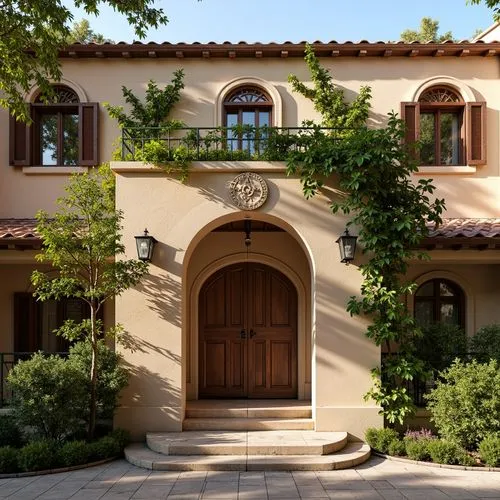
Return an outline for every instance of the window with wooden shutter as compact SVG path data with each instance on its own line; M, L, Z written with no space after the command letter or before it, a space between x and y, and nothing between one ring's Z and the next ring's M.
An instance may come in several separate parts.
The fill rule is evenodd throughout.
M17 122L11 117L10 140L10 164L22 166L93 166L99 164L98 151L98 130L99 108L98 103L80 103L77 95L71 88L57 84L54 88L54 97L48 102L39 95L31 105L31 114L33 122L30 126Z
M401 115L406 125L405 142L410 145L418 141L419 145L418 153L414 150L415 157L421 166L444 166L477 165L486 163L486 104L482 102L465 103L460 94L454 89L443 85L428 88L420 96L418 102L403 102L401 106Z
M467 118L467 165L481 165L486 163L486 102L474 102L466 104L467 112L466 114Z
M10 116L9 149L9 164L16 166L26 166L31 164L31 126L21 121L17 121L13 116ZM31 105L30 107L30 115L31 113Z
M415 147L415 143L419 140L419 119L420 106L418 102L403 102L401 105L401 116L406 125L405 138L405 142L408 146L413 159L418 159L418 153Z

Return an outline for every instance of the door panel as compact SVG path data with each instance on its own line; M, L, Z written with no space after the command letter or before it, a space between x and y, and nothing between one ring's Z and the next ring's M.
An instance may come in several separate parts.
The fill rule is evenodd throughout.
M294 398L297 394L297 293L291 282L277 270L265 265L249 263L227 267L219 271L207 280L200 293L199 374L200 383L199 392L201 397Z

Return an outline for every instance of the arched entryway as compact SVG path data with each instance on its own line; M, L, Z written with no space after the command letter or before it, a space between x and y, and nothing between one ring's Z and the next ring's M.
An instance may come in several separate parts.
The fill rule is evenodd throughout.
M281 272L267 265L254 262L242 262L221 268L206 280L200 292L199 303L199 331L198 335L199 369L199 397L264 398L297 398L297 292L291 281Z

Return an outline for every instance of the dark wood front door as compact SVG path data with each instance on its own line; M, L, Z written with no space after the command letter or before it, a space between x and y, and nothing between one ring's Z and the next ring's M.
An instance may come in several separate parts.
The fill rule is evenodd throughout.
M258 398L293 398L297 396L297 293L291 281L278 271L268 266L254 263L243 263L224 268L210 277L204 285L200 293L199 340L199 397Z

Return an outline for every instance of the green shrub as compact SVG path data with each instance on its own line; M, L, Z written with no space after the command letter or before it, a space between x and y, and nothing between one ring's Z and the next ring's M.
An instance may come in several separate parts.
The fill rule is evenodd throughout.
M26 445L18 451L18 465L21 471L30 471L47 470L59 465L57 461L57 445L55 440L43 439L42 440L34 441Z
M495 435L491 435L482 440L479 446L479 453L482 461L489 466L494 467L500 467L500 434Z
M36 353L28 360L20 362L13 367L8 376L8 382L13 391L13 408L14 414L20 426L29 426L37 437L62 440L65 436L76 431L82 424L81 416L88 405L88 399L86 391L86 379L79 370L59 356L45 356L40 353Z
M96 441L90 443L90 460L98 460L115 457L121 454L122 450L118 441L111 436L105 436Z
M433 462L453 465L460 464L463 459L465 452L457 443L441 439L433 439L428 444L428 451Z
M17 448L21 446L22 442L22 438L20 430L17 424L14 416L10 415L0 415L0 447L10 446Z
M470 340L470 350L474 358L481 363L486 363L491 359L495 359L500 365L500 324L493 324L491 325L485 326L479 329L476 333Z
M434 374L450 366L453 361L457 357L461 359L465 357L467 352L467 336L464 330L456 325L441 323L437 323L426 326L422 328L422 336L416 339L415 345L419 358L425 362L426 368Z
M88 443L84 441L69 441L63 445L58 451L58 462L63 466L70 466L79 465L87 463L91 452L90 447Z
M429 443L434 439L417 439L405 438L404 441L407 456L411 459L419 461L426 461L430 460Z
M370 447L372 448L376 448L376 445L378 434L379 429L372 427L368 428L365 432L365 440Z
M0 449L0 474L9 473L15 472L17 470L18 456L18 450L10 446L2 446Z
M388 454L392 456L404 456L406 453L406 449L405 444L402 440L396 439L392 441L391 441L388 446Z
M131 439L130 432L127 430L120 428L115 428L109 435L117 442L119 447L121 451L122 450L130 443Z
M426 396L428 403L427 407L432 413L431 419L435 424L441 437L449 441L454 441L464 448L473 449L489 434L500 431L500 372L496 361L492 360L487 364L480 364L475 360L470 363L466 363L456 360L449 368L440 374L442 380L438 381L435 389Z
M399 439L399 435L394 429L388 428L382 428L378 429L374 428L368 428L365 434L365 438L368 444L373 448L382 453L387 453L389 445L393 441Z
M120 356L112 350L102 340L98 342L97 371L98 373L97 394L97 419L103 420L112 418L117 404L119 393L127 384L128 378L128 374L125 368L120 365ZM91 364L91 346L89 342L85 341L80 341L71 348L67 361L68 365L79 373L79 378L84 378L84 386L86 390L86 394L90 394L90 381L89 376ZM88 400L80 417L88 424L89 415Z

